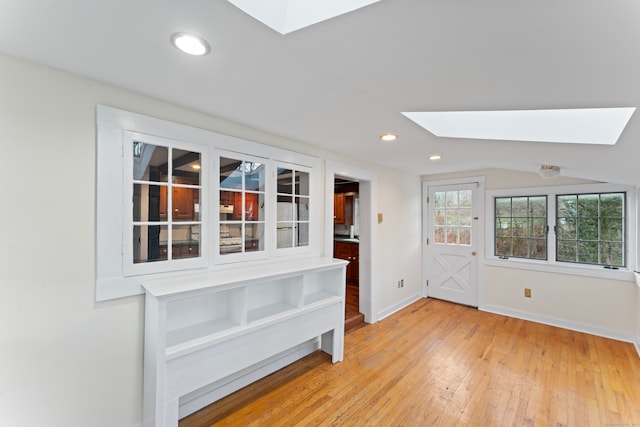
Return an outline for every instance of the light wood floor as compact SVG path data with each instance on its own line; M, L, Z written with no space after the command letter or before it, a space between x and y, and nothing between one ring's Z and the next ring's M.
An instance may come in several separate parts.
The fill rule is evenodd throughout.
M181 420L180 427L217 425L250 426L580 426L640 426L640 359L632 344L625 343L488 313L438 300L424 299L375 324L354 330L345 336L345 361L331 365L329 355L317 352Z

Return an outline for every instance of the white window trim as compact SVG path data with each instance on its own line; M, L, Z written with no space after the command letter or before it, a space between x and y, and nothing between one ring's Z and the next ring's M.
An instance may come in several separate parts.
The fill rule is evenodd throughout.
M267 258L222 264L213 256L209 256L211 248L201 247L204 258L209 260L199 268L195 266L187 270L160 272L126 277L123 263L125 248L124 224L127 218L124 214L125 182L123 149L127 131L174 140L206 147L202 155L215 160L215 150L223 150L268 159L272 167L278 162L305 166L314 172L311 178L315 203L320 206L320 174L321 160L316 157L254 142L102 105L97 105L96 113L96 277L95 300L101 301L144 293L141 282L155 279L175 277L200 272L215 271L242 266L266 264L275 261L275 230L270 230L272 223L267 223L266 232ZM219 207L214 208L220 198L211 196L217 174L211 175L217 165L217 161L209 161L209 183L202 182L202 196L208 205L208 215L202 218L203 227L207 227L210 237L203 240L214 244L216 226L219 219ZM314 212L310 233L310 245L307 250L278 256L278 260L318 256L322 255L321 234L321 212ZM276 196L273 192L265 194L267 198Z
M125 131L123 145L124 151L123 156L124 166L132 163L132 155L131 144L134 140L161 146L171 146L201 153L201 164L206 166L200 172L201 186L200 196L201 218L200 248L198 257L178 259L145 263L133 263L133 255L132 246L124 243L133 240L132 215L132 204L133 186L129 185L124 185L124 197L122 205L123 209L122 216L127 224L123 228L123 273L126 277L206 267L208 263L209 234L207 217L208 213L208 195L204 187L208 179L207 170L208 160L207 155L208 147L201 145L191 144L180 141L135 132ZM131 168L125 167L123 171L124 175L124 183L133 183L133 176ZM168 209L171 205L171 192L167 192ZM173 249L168 245L167 249L170 253ZM180 225L180 222L173 222L174 225ZM171 216L168 211L167 222Z
M286 248L277 248L277 231L273 229L273 244L271 245L275 252L274 256L279 257L306 254L311 253L313 248L319 244L320 235L319 231L321 227L313 227L312 224L320 224L321 219L320 215L322 203L321 201L319 184L320 180L315 175L318 171L303 165L288 162L276 161L273 168L272 180L274 186L273 201L270 205L273 219L277 222L277 169L280 168L292 169L296 171L305 172L309 174L309 227L309 246L302 246Z
M212 230L213 238L212 246L214 254L214 263L219 264L225 264L266 259L271 256L271 248L270 229L268 225L272 223L269 210L265 209L265 217L264 222L265 226L264 237L264 250L260 251L222 254L220 252L220 237L219 220L220 204L214 203L210 224L215 224L215 229ZM265 164L265 201L273 191L273 186L268 172L273 168L273 163L270 159L247 154L223 150L214 150L215 154L212 170L213 183L211 194L215 195L214 200L219 200L220 187L219 183L220 165L220 158L223 157L237 160L259 162Z
M485 201L487 212L485 225L486 229L485 252L485 265L528 270L542 271L561 274L595 277L615 280L628 281L634 281L633 273L636 268L636 250L637 246L636 217L636 201L637 189L632 186L604 183L602 184L589 184L496 190L487 191ZM627 266L616 270L606 269L601 266L582 264L574 264L555 261L556 243L556 237L553 230L556 224L556 196L565 194L602 193L607 192L626 192L626 231L625 238ZM501 259L494 254L495 240L495 197L536 196L547 195L547 223L549 227L549 232L547 238L547 260L539 260L519 258Z

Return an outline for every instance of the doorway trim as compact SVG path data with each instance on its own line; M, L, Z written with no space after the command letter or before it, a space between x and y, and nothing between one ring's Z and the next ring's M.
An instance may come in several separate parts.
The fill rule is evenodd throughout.
M427 282L430 265L428 264L427 249L427 240L429 236L430 228L430 221L427 200L430 188L434 187L451 186L455 185L477 183L479 196L477 201L474 200L478 207L478 211L480 216L477 220L477 240L479 243L476 249L478 253L477 280L477 299L478 309L483 309L485 305L485 233L485 176L473 176L469 177L446 180L430 181L422 181L422 219L423 233L422 250L423 256L422 269L423 297L429 297L428 291Z
M374 323L378 321L378 316L375 310L376 304L374 287L375 275L373 268L376 243L375 225L374 221L376 217L375 210L377 206L376 196L377 192L377 174L372 171L363 169L350 165L327 160L325 164L325 207L324 254L328 257L333 257L333 238L334 184L336 176L359 182L360 230L359 240L360 262L360 282L359 303L360 311L364 314L366 323Z

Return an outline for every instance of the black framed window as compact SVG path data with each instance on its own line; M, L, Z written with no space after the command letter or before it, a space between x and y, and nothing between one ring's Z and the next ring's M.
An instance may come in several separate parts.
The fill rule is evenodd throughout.
M547 260L547 196L519 196L515 197L495 197L495 240L494 254L499 257L510 257L543 260Z

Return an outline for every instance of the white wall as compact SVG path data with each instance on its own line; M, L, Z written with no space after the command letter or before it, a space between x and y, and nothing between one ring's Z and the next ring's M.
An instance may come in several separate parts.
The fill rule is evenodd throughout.
M143 297L133 297L102 303L94 303L95 155L95 105L102 104L339 161L375 171L379 176L378 211L385 213L385 221L376 228L379 264L375 265L377 312L403 303L410 294L419 292L420 259L420 178L340 156L223 120L72 75L0 55L0 140L3 161L0 171L2 185L0 302L0 426L135 426L141 423L142 377ZM405 278L405 288L401 291L394 287L398 278Z
M632 341L640 329L637 319L639 307L638 300L638 288L632 282L493 266L486 266L482 281L484 285L485 306L480 308L583 331L625 340ZM486 190L582 184L592 182L562 176L552 180L546 180L535 174L504 170L489 169L462 173L422 176L423 181L433 181L470 176L486 176ZM522 290L526 287L531 288L532 298L524 298Z

